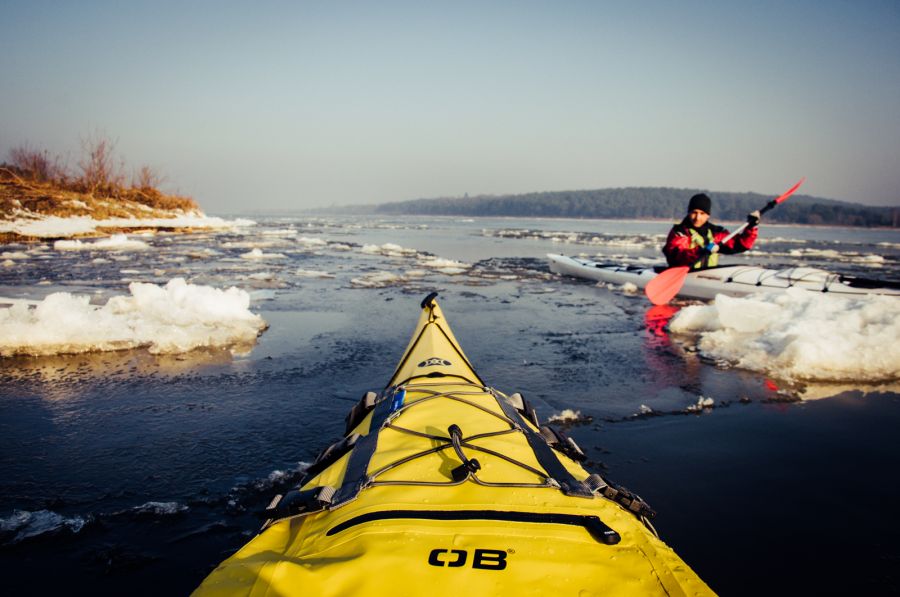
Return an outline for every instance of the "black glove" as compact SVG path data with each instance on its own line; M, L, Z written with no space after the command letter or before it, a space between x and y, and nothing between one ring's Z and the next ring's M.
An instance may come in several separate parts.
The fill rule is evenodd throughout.
M755 211L750 213L747 217L748 227L752 228L755 227L759 224L761 215L759 211Z

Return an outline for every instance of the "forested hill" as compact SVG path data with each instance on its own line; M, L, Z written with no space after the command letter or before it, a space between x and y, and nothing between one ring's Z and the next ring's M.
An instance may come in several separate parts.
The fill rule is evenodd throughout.
M685 213L687 202L693 194L704 191L693 189L647 187L530 193L526 194L420 199L382 204L373 208L376 213L395 214L582 218L657 219L680 220ZM826 225L900 227L900 207L874 207L801 195L795 195L764 216L768 222ZM706 192L713 198L713 220L743 220L748 213L765 205L772 197L754 193Z

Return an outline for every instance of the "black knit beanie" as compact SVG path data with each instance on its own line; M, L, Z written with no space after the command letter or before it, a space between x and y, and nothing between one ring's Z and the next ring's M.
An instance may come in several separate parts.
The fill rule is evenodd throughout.
M688 213L696 209L701 210L707 214L711 214L711 199L705 194L701 193L695 195L690 199L687 210Z

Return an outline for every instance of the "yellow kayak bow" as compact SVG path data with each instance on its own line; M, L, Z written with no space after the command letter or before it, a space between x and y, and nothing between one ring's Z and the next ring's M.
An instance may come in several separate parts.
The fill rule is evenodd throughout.
M260 534L215 569L198 588L195 595L336 595L576 595L681 595L712 594L702 580L655 533L647 520L654 513L639 497L588 472L577 462L584 456L572 440L538 423L535 412L519 394L506 395L484 384L462 351L435 300L436 293L425 298L416 330L387 387L379 393L368 392L347 416L347 437L322 452L297 489L275 498L266 513L268 519Z

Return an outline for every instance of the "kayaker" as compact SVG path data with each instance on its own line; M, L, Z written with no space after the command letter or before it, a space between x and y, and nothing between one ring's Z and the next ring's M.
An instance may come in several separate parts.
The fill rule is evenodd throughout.
M717 266L718 262L718 253L735 254L750 250L757 237L760 212L755 210L747 216L748 226L739 234L727 242L719 244L730 232L723 227L713 224L709 221L711 210L711 198L705 194L699 193L690 198L686 217L671 229L663 249L669 267L684 266L700 269Z

